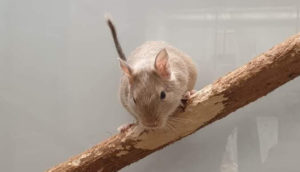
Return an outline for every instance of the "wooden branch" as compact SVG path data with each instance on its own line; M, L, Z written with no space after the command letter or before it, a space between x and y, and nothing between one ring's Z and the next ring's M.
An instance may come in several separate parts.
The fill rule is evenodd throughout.
M177 117L185 119L174 123L176 130L168 129L164 129L153 131L144 131L140 128L136 126L129 128L126 132L117 134L103 142L96 145L88 150L49 170L49 172L81 172L85 171L96 172L109 172L116 171L178 140L217 120L226 116L230 113L247 104L267 94L276 88L291 80L300 74L300 33L290 38L266 52L255 58L247 64L221 78L199 91L188 101L189 105L184 113L174 113Z

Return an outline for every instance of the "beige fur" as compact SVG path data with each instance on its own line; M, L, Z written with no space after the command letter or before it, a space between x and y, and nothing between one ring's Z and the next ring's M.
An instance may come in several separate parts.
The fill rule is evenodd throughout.
M180 105L182 97L187 91L191 91L194 87L197 77L197 72L196 67L190 58L182 52L164 42L153 41L145 43L132 52L127 61L128 66L132 69L132 83L129 82L129 78L127 75L123 75L121 79L120 94L120 98L123 105L137 120L139 124L141 124L146 127L162 127L165 125L168 118L177 108ZM159 72L157 72L154 65L157 54L165 48L167 50L169 67L170 67L170 78L166 79L159 76ZM161 91L165 91L166 95L165 99L161 100L160 95ZM136 103L132 100L135 99Z

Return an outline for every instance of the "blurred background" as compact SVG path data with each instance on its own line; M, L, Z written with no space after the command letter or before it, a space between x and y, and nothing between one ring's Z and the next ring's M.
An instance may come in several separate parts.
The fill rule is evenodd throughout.
M134 121L121 105L118 99L118 90L121 71L117 59L117 54L109 31L104 21L104 15L107 11L112 15L124 50L128 54L137 46L148 40L164 40L190 55L198 65L199 76L196 89L200 89L220 77L246 63L251 59L299 31L300 1L296 0L185 0L153 0L149 1L133 0L26 0L0 0L0 163L1 171L24 171L28 172L43 171L87 149L93 145L117 133L116 128L122 124ZM196 133L121 170L123 172L200 172L295 172L299 171L300 137L300 78L297 78L257 101L235 112L226 118L204 128Z

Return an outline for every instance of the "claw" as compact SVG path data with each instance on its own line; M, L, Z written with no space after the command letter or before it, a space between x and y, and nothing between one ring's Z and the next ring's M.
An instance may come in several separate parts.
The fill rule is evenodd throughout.
M121 133L124 133L125 132L131 127L135 124L132 123L130 124L123 124L116 129Z
M181 100L181 103L179 107L181 108L182 112L184 112L187 106L187 103L189 99L190 99L192 95L196 93L196 90L190 90L192 91L187 91L183 96Z

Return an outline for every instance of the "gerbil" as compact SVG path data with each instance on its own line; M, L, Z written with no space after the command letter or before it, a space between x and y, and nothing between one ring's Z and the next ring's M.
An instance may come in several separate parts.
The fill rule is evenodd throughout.
M183 98L190 94L194 87L197 77L197 72L196 67L189 56L164 42L160 41L155 41L147 42L135 49L127 59L123 52L118 40L115 28L111 20L107 17L107 23L111 31L119 57L120 66L123 72L119 92L122 105L134 116L139 126L152 129L161 128L165 126L168 119L172 114L181 104Z

